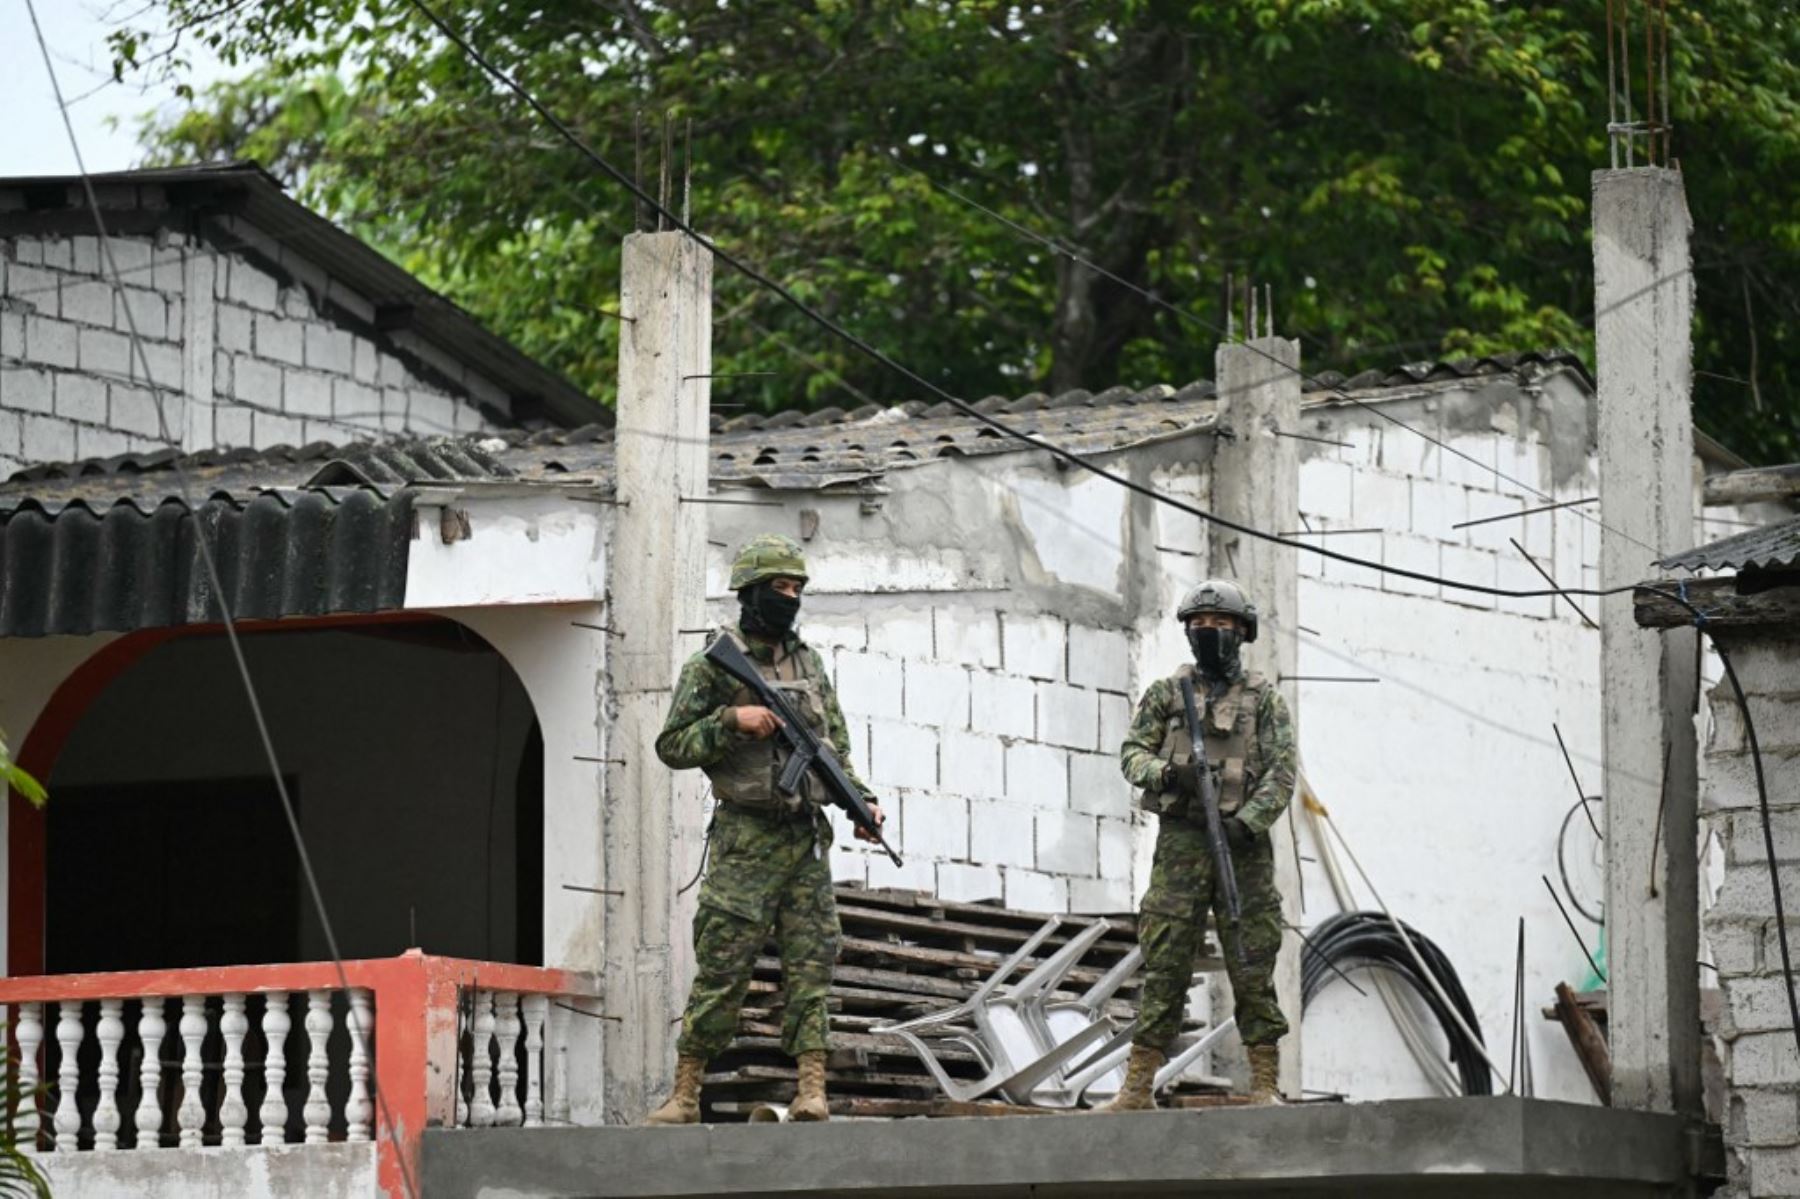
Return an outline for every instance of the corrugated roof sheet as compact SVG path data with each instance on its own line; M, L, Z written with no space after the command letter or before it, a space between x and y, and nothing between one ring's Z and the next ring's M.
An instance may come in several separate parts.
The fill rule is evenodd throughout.
M146 505L129 499L103 505L74 501L50 507L26 498L0 504L0 637L31 637L213 623L221 617L196 537L206 536L234 617L245 620L383 611L403 607L412 516L412 495L403 489L388 497L371 488L320 487L302 491L266 490L247 501L219 492L192 509L176 499Z
M613 461L613 429L592 424L571 430L218 451L183 456L165 451L33 466L0 484L0 637L140 628L212 620L217 614L193 540L195 521L179 497L178 464L214 544L235 615L248 619L379 611L403 604L413 485L504 482L609 486ZM1026 446L945 404L910 403L887 408L714 418L711 479L794 490L849 485L940 458L1018 452ZM1187 385L986 399L977 406L1073 452L1095 455L1204 432L1216 421L1216 389L1205 381ZM1454 363L1420 363L1343 382L1370 399L1387 389L1580 365L1566 355L1553 352Z
M1788 569L1800 564L1800 515L1780 522L1727 537L1664 559L1658 565L1667 569L1702 570Z

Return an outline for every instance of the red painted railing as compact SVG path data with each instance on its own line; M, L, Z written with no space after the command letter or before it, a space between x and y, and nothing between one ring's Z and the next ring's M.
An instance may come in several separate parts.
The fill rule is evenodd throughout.
M57 1093L77 1080L70 1048L86 1039L80 1024L88 1004L98 1003L102 1063L95 1084L108 1108L92 1112L93 1144L113 1143L122 1122L137 1126L115 1101L121 1091L116 1052L123 1039L120 1000L187 999L180 1022L169 1021L167 1033L188 1043L189 1058L148 1071L148 1078L164 1073L187 1082L183 1104L199 1105L199 1039L212 1030L227 1038L222 1098L203 1117L231 1128L241 1144L246 1124L241 1094L229 1089L242 1083L246 997L278 995L337 993L347 984L357 998L347 1011L373 1011L373 1043L351 1051L373 1050L373 1090L366 1109L376 1143L380 1194L401 1199L417 1192L420 1141L426 1126L536 1122L567 1112L569 1079L559 1065L571 1009L593 1014L600 990L594 976L576 972L429 956L415 950L396 958L348 961L341 974L332 962L0 978L0 1005L5 1005L16 1044L32 1050L20 1073L48 1084L43 1125L67 1151L87 1129L73 1101ZM473 1121L459 1091L466 1065L487 1098L499 1083L498 1104L476 1102ZM198 1145L201 1135L194 1108L179 1113L182 1142ZM57 1073L40 1072L35 1061L40 1043L47 1064L53 1047L61 1049ZM311 1034L305 1023L328 1009L320 999L305 1020L293 1021L295 1035ZM308 1141L324 1139L324 1122L307 1112ZM205 997L225 997L220 1020L208 1020ZM161 1124L134 1137L144 1147L160 1144ZM465 1062L460 1048L465 1034L475 1035L475 1057ZM355 1128L355 1089L342 1121ZM56 1004L60 1019L53 1025L44 1015L43 1005ZM526 1047L527 1069L516 1073L517 1048ZM155 1096L137 1111L158 1119ZM317 1038L313 1064L322 1070L322 1038ZM228 1114L224 1105L232 1094L239 1105Z

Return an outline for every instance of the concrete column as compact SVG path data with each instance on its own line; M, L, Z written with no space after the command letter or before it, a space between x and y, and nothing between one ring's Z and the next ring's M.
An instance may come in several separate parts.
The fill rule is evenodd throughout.
M676 1025L693 972L689 931L695 893L675 894L697 867L702 836L702 784L697 772L672 773L657 760L654 749L680 668L701 641L678 631L704 624L706 508L683 499L705 495L708 482L709 382L711 318L711 256L683 234L632 233L625 240L622 266L620 363L615 466L617 513L608 580L610 623L621 635L609 639L609 670L601 685L610 692L612 725L604 803L604 852L608 887L625 892L608 900L604 940L606 1011L619 1020L608 1027L604 1059L607 1120L634 1123L662 1096L672 1077Z
M1220 424L1212 466L1212 507L1220 516L1275 533L1294 527L1298 510L1298 442L1274 434L1298 427L1301 390L1299 342L1270 336L1247 343L1222 343L1216 352L1216 384L1221 397ZM1211 574L1236 580L1257 604L1262 624L1258 640L1246 648L1245 667L1263 674L1273 683L1297 673L1298 572L1295 551L1213 525L1209 532ZM1286 934L1275 974L1278 998L1292 1030L1282 1044L1282 1090L1297 1097L1301 1084L1301 983L1299 938ZM1299 866L1295 845L1292 813L1284 816L1269 830L1275 847L1276 877L1283 899L1284 918L1289 925L1299 924ZM1278 683L1297 723L1299 716L1295 685Z
M182 452L194 453L217 445L214 425L216 316L215 275L217 264L210 249L201 245L189 246L183 265L182 379L153 379L158 389L166 396L179 390L184 400L179 414L170 411L171 436L180 438Z
M1701 1107L1697 958L1695 630L1659 634L1636 627L1629 593L1601 601L1604 731L1609 1019L1615 1107L1699 1114ZM1595 172L1593 179L1599 440L1603 589L1653 578L1653 559L1692 546L1694 495L1690 381L1693 290L1688 240L1691 225L1679 172L1649 168Z

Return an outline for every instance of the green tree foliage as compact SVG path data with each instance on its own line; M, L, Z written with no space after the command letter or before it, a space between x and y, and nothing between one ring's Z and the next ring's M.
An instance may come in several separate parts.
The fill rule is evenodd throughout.
M46 792L40 783L28 773L14 763L7 747L4 730L0 730L0 783L13 790L35 806L42 807L46 801Z
M661 0L435 0L445 15L608 157L660 177L661 113L679 135L693 123L691 202L676 149L672 191L700 226L908 364L965 396L1205 377L1217 339L1056 254L1033 248L927 182L952 186L1220 325L1227 272L1273 284L1278 329L1303 338L1308 368L1352 370L1414 358L1561 345L1592 353L1589 171L1607 162L1603 0L1542 4L1476 0L1049 0L1035 5L973 0ZM427 26L405 0L156 0L172 23L251 71L146 132L156 161L253 155L338 219L598 396L611 392L616 325L595 313L615 296L619 238L639 220L631 201ZM1670 8L1675 143L1695 220L1700 421L1748 454L1774 457L1800 452L1800 352L1792 319L1800 308L1800 24L1789 7L1750 0L1676 1ZM737 278L719 277L718 369L775 375L720 385L718 400L771 408L913 398L900 383ZM180 70L179 53L128 30L117 39L121 69Z

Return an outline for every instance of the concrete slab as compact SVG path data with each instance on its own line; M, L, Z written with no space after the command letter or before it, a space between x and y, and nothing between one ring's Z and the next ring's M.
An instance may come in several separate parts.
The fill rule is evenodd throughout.
M785 1125L726 1125L676 1129L621 1128L440 1130L426 1133L423 1190L435 1199L541 1196L738 1197L852 1195L867 1199L937 1196L1060 1199L1100 1195L1219 1196L1342 1195L1604 1197L1687 1195L1703 1138L1699 1129L1680 1117L1499 1097L1154 1113Z

